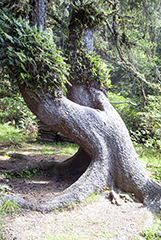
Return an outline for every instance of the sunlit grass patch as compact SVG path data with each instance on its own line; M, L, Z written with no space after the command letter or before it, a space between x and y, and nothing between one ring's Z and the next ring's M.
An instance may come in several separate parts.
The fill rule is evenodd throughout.
M37 149L43 153L47 155L52 155L50 154L59 155L67 155L71 156L75 154L75 153L78 149L78 146L76 144L70 143L54 142L53 143L47 144L43 144L41 148L40 145Z
M18 204L14 201L9 201L7 198L5 201L0 203L0 215L3 215L5 213L13 215L11 216L18 214L18 213L20 209L20 205Z
M142 239L149 240L160 240L161 238L160 233L161 235L161 222L159 216L156 216L154 224L150 227L142 231L141 236L144 238Z
M146 148L144 145L140 144L135 144L135 149L138 155L139 159L145 162L146 163L146 167L149 172L150 170L151 176L151 177L160 182L161 182L161 151L160 149L150 148Z
M26 136L23 134L19 128L15 128L14 126L9 125L9 123L5 123L4 125L0 124L0 142L3 144L19 144L29 139L29 136L26 135Z
M81 233L77 234L79 233L72 233L71 235L63 234L59 234L55 236L54 236L51 234L46 234L43 239L52 240L81 240L79 239L84 240L89 240L89 239L85 234Z

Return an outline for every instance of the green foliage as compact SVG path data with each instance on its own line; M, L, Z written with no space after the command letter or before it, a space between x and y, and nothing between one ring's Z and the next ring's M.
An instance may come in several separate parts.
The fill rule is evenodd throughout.
M21 124L25 121L30 122L32 118L33 122L36 118L37 117L34 117L30 110L29 110L24 102L23 98L18 95L13 98L9 97L5 97L0 99L0 123L2 124L7 122L11 122L13 125L18 126L23 125ZM30 128L30 126L27 127ZM26 124L27 126L27 123Z
M134 106L135 105L127 104L128 103L120 104L115 104L113 105L114 107L120 115L124 121L127 127L130 132L134 129L135 129L136 125L138 124L136 118L136 114L140 111L140 107L139 105L138 102L140 101L137 98L131 99L127 97L122 96L121 94L117 94L110 92L109 91L108 96L109 100L112 102L121 102L125 101L130 100L136 104L138 104L138 105ZM125 94L126 95L128 95L127 91Z
M30 137L35 137L35 136L37 132L37 120L36 118L28 108L22 97L19 96L18 89L14 86L12 86L10 82L6 79L1 79L0 82L0 124L8 123L13 126L21 128L25 135L30 135Z
M4 125L0 124L0 142L4 144L8 144L19 145L23 143L25 141L31 138L30 137L29 135L24 135L23 131L21 129L17 128L16 128L13 126L9 125L9 121L8 123L2 124Z
M73 1L73 14L70 25L78 25L83 27L84 28L88 27L91 28L92 28L100 24L101 22L101 24L106 21L107 16L107 11L101 7L100 1L96 0L94 1L90 0L86 0L80 1L82 0L75 0L77 1ZM108 11L109 14L111 12L109 11Z
M157 225L158 226L154 226L152 229L152 227L148 229L146 229L142 234L141 233L142 237L144 237L145 240L160 240L160 236L156 233L159 231L161 231L161 226Z
M114 106L121 116L125 123L130 133L131 137L133 141L139 143L144 143L145 147L150 147L161 148L161 106L160 101L161 103L161 96L156 96L151 95L147 96L145 109L143 111L139 104L139 99L135 98L130 100L133 100L131 101L137 104L138 105L134 106L130 104L119 104L114 105ZM109 93L109 100L112 101L125 101L129 99L122 96L118 94Z
M113 19L115 20L115 30L118 35L117 38L121 45L124 58L128 60L132 63L136 70L143 74L148 81L155 84L159 88L161 78L160 49L160 35L161 11L160 4L161 4L159 0L152 1L148 0L145 1L121 0L116 1L117 8L117 12L123 16L121 17L117 15L113 18L114 14L111 14L111 18L108 18L109 25L114 32L114 24ZM113 86L112 92L119 93L125 97L124 92L128 92L130 98L137 96L142 95L142 91L139 83L134 76L125 71L121 68L116 67L116 65L108 63L112 69L111 74L111 82ZM120 57L116 48L114 41L115 36L111 37L111 32L108 26L101 26L95 30L95 46L98 47L104 48L109 55L115 58L119 61ZM153 94L153 91L144 85L144 89L146 94Z
M161 153L160 149L156 149L153 147L147 147L147 146L142 144L138 144L134 143L134 146L140 160L144 161L146 164L146 168L151 177L160 183L161 181L161 163L160 161L161 157Z
M5 202L0 203L0 214L7 213L12 215L12 216L19 213L17 212L20 210L20 206L14 201L9 201L8 199L4 201Z
M88 86L90 86L93 81L94 81L98 82L99 86L107 88L111 86L111 82L109 78L110 74L109 75L110 70L104 62L100 60L100 57L93 55L95 54L90 53L86 53L86 52L82 47L79 51L78 49L74 56L72 56L69 60L71 65L70 74L70 80L68 80L72 83L76 82L79 83L84 83Z
M29 0L4 0L0 3L0 7L4 7L8 8L10 12L12 12L15 18L17 18L21 16L26 17L29 13L31 7L29 3Z
M137 141L139 140L145 143L147 147L157 147L161 148L161 104L161 97L159 96L155 96L149 95L147 98L147 104L145 108L145 111L137 113L136 118L139 122L139 124L138 124L135 136ZM140 137L141 134L141 139Z
M35 175L39 176L37 177L42 176L43 173L44 172L38 169L34 169L30 171L27 170L19 172L13 173L4 173L4 176L8 179L19 178L30 179Z
M3 78L7 76L8 78L18 85L24 84L25 87L38 88L46 92L53 94L55 88L64 87L64 84L68 82L66 77L68 73L68 69L67 65L64 60L65 60L61 55L60 51L56 49L53 42L52 43L51 31L47 32L48 31L44 32L40 29L39 31L36 27L31 28L26 20L19 19L17 20L5 9L0 9L0 57L1 65L3 69L1 76Z

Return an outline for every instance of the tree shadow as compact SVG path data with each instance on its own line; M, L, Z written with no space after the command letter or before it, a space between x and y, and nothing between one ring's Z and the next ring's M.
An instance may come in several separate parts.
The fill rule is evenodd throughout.
M20 196L22 198L35 202L42 199L46 198L50 198L55 196L63 191L75 182L79 178L82 173L79 172L74 174L58 175L54 174L47 170L46 171L38 169L35 169L28 172L27 167L31 163L35 165L41 161L54 159L54 155L49 156L42 154L33 154L35 155L30 155L26 158L23 159L13 158L12 157L8 159L4 156L0 156L0 185L3 185L5 190L8 194L12 194ZM26 166L26 171L9 174L5 173L11 170L22 166ZM56 156L56 160L62 162L64 157L65 156Z

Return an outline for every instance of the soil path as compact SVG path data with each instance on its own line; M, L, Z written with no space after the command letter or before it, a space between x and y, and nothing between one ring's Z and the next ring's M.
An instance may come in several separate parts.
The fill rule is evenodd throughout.
M13 240L28 240L34 239L43 240L47 239L58 240L108 240L123 240L142 239L140 235L141 231L152 224L154 217L143 205L136 200L131 198L128 194L124 194L124 198L119 199L120 206L113 204L103 196L94 195L88 198L85 203L78 204L74 204L65 209L56 210L47 214L42 214L38 212L22 209L18 215L14 217L8 217L4 219L5 237L0 239ZM49 198L54 196L62 191L76 180L76 176L72 176L58 179L47 175L45 173L37 172L36 175L27 175L26 178L21 178L7 179L1 175L0 184L4 186L6 184L6 191L9 191L9 194L16 194L33 202L37 201L44 198ZM70 156L68 155L55 155L57 149L52 148L54 155L45 155L39 150L42 146L35 145L26 148L24 147L18 150L16 148L16 152L22 153L30 157L22 160L8 157L5 155L1 154L0 159L0 169L7 170L31 163L42 161L44 159L62 161ZM13 151L14 150L2 147L0 151L5 152Z

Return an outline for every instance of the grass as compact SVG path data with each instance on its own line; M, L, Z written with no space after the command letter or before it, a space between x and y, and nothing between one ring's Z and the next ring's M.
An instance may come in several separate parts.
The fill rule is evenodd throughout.
M6 213L12 215L12 216L17 215L20 209L19 203L18 205L15 201L9 201L8 199L4 201L5 202L0 203L0 214L3 215Z
M155 220L152 226L148 228L143 230L140 234L141 238L139 237L136 238L136 240L143 240L141 239L148 240L160 240L161 238L158 234L159 230L161 233L161 224L160 220L161 220L159 216L155 216Z
M4 220L6 217L7 216L14 217L19 213L20 209L19 203L18 205L15 201L9 201L8 199L3 202L0 202L0 239L2 240L6 240L6 232L7 232L4 227Z
M59 234L55 236L54 236L50 234L45 235L42 240L44 239L49 240L81 240L79 239L84 240L89 240L89 239L85 234L81 233L77 234L79 233L72 233L71 235L63 234Z
M161 153L160 149L149 148L147 149L144 145L140 144L135 144L134 146L140 160L144 161L146 164L146 168L151 177L152 178L159 182L161 182Z
M70 155L70 156L74 155L77 150L78 150L78 146L77 145L73 143L63 142L52 142L54 143L46 144L42 144L42 147L38 147L37 149L43 153L48 155L52 154L59 155ZM34 145L37 143L33 143Z
M2 124L0 124L0 143L2 143L2 146L6 144L11 144L18 145L29 139L29 135L24 135L19 128L15 128L14 126L9 125L9 123Z
M150 174L152 178L159 182L161 181L161 151L156 149L149 148L147 149L144 145L138 144L134 144L135 149L139 157L139 159L147 163L146 165L147 169ZM13 126L9 125L9 123L5 123L4 125L0 124L0 143L2 143L2 146L6 144L17 145L24 143L27 140L29 140L30 136L28 135L25 136L21 131L20 129L16 128ZM78 147L76 144L65 142L66 143L58 142L52 142L54 143L46 144L39 144L39 147L36 149L47 155L68 155L69 157L75 154L75 153L78 149ZM33 143L33 145L37 145L37 143Z
M99 201L100 197L100 194L99 194L97 192L90 194L86 199L84 205L85 203L85 205L90 203Z

